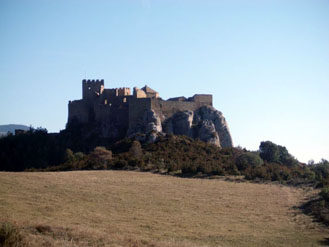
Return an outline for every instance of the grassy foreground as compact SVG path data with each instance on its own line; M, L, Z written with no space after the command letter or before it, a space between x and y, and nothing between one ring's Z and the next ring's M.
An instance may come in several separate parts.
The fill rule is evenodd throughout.
M190 179L136 172L116 171L79 171L75 172L31 173L0 173L0 223L9 222L18 228L23 238L22 242L30 246L147 246L304 246L325 246L328 240L329 230L320 225L304 214L297 207L316 191L270 184L239 183L205 179Z

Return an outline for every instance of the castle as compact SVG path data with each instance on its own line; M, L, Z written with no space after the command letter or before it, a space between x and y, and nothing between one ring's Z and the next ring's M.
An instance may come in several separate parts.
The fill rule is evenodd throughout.
M143 136L152 141L156 140L158 134L165 134L184 135L193 138L197 138L206 142L212 143L221 147L233 147L232 139L226 121L221 112L212 107L212 95L208 94L196 94L190 98L180 97L171 98L167 100L163 100L157 92L146 85L140 89L134 86L132 94L130 88L125 87L109 89L104 88L104 80L82 80L82 99L79 100L69 101L68 108L69 111L67 128L78 130L81 135L88 140L102 140L106 143L112 143L126 137Z
M162 121L170 117L176 112L189 110L193 111L204 105L208 105L212 106L212 95L204 94L197 94L190 98L180 97L173 98L166 100L160 98L159 93L147 86L140 89L136 87L133 88L133 95L128 87L108 89L104 88L104 80L82 80L82 99L78 100L70 101L68 107L69 112L68 117L68 124L74 121L83 124L93 122L103 123L105 122L117 124L120 124L123 129L128 129L143 123L143 119L145 111L153 110Z

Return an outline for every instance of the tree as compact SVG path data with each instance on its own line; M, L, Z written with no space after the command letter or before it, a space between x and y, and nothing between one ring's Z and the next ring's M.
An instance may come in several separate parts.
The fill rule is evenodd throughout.
M269 162L277 163L280 164L288 166L293 166L298 164L298 160L293 157L288 151L286 147L278 145L269 141L265 141L267 142L261 142L260 147L260 154L261 158Z
M136 141L133 141L132 145L129 151L132 156L137 159L139 159L143 156L143 152L142 147L140 142L135 140Z
M279 160L280 164L286 165L287 166L291 166L298 165L298 160L293 157L288 151L286 148L286 147L278 145L279 153Z
M65 152L65 160L69 162L73 162L74 160L74 155L71 149L67 148Z
M112 160L112 151L110 150L108 150L104 147L103 147L97 146L99 147L95 147L94 151L89 155L92 156L103 161L107 161L107 162Z
M272 162L279 163L280 159L280 152L278 146L270 141L264 141L266 142L261 142L260 147L260 157L264 160L270 162Z

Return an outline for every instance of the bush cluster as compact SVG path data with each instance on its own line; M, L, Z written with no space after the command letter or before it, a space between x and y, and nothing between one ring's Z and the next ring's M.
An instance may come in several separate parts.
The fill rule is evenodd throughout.
M290 161L284 163L283 157L279 163L270 162L261 158L262 152L250 152L244 149L238 148L227 148L221 149L216 146L198 140L194 140L184 136L179 136L167 135L169 136L159 138L155 143L141 143L136 140L126 139L122 140L111 146L112 152L103 147L96 147L93 151L86 155L79 152L74 154L70 149L66 150L65 161L62 165L54 167L48 168L48 170L71 170L94 169L139 169L145 171L164 171L171 173L180 174L186 176L193 176L200 174L207 176L218 175L242 175L249 180L274 181L284 182L293 181L294 183L316 181L328 176L327 171L322 165L307 166L299 163L292 165ZM285 157L290 157L289 151L284 151Z
M27 244L24 240L22 235L20 231L17 227L10 223L4 222L6 223L2 223L0 227L0 246L5 247L20 247L27 246Z
M96 147L93 151L86 155L81 152L74 153L70 148L66 149L65 156L65 162L57 166L51 166L44 169L46 171L59 171L82 170L102 170L107 169L110 167L112 160L112 151L108 150L104 147Z
M276 144L269 141L261 142L259 152L252 152L239 148L227 148L221 149L214 145L182 136L169 135L160 137L153 143L142 142L132 139L124 139L106 147L98 146L90 151L71 149L69 144L64 142L65 136L60 138L47 133L45 129L32 129L25 134L16 136L10 136L0 139L0 170L19 171L36 169L52 171L57 170L73 170L126 169L155 170L191 176L201 174L209 176L214 175L243 175L247 180L294 181L316 181L319 187L329 186L329 162L325 160L307 165L299 163L288 151L285 147Z

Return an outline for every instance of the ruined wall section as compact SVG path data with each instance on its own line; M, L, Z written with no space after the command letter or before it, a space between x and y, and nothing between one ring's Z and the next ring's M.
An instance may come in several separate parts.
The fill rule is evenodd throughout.
M195 95L189 98L188 101L195 102L199 105L199 107L203 106L208 105L212 106L212 95L208 94L195 94Z
M147 97L146 93L142 90L136 87L134 87L133 90L133 96L136 98L145 98Z
M131 98L132 96L128 94L122 94L127 96L118 96L118 89L105 89L103 92L103 93L100 98L99 104L103 105L116 106L120 106L122 102L123 103L126 103L128 98Z
M194 111L201 107L202 106L208 105L212 106L212 95L195 95L187 100L182 100L185 98L181 97L173 98L166 101L159 99L152 98L151 102L151 106L154 111L160 116L161 116L161 120L163 121L167 118L169 118L176 113L182 111Z
M179 96L179 97L170 98L166 101L186 101L187 99L187 98L183 96Z
M117 96L117 89L104 89L102 94L101 97L101 103L104 103L105 101L106 98L107 100L113 98Z
M151 98L138 98L133 97L129 98L129 129L132 129L136 127L134 126L143 126L144 122L143 123L143 119L145 112L151 110Z
M80 123L88 123L89 120L89 116L90 108L87 103L83 100L77 100L73 101L69 101L68 108L68 123L71 123L72 121L76 121Z
M127 130L129 126L129 109L128 100L130 96L126 97L118 96L114 98L111 98L108 104L95 104L93 110L95 114L95 122L99 123L101 133L103 137L108 138L115 140L122 139L126 134Z
M196 109L197 105L195 102L181 101L166 101L159 99L157 99L153 98L151 102L152 102L152 109L160 116L162 121L166 120L165 119L170 117L176 113L180 111L192 110Z
M121 97L119 96L114 98L110 98L107 104L95 104L93 108L95 113L95 121L101 122L102 121L106 121L110 119L114 119L118 116L115 116L121 112L122 112L127 115L127 116L124 121L128 121L128 111L129 106L126 99L130 97Z

